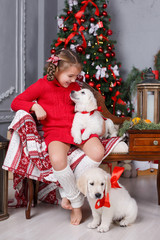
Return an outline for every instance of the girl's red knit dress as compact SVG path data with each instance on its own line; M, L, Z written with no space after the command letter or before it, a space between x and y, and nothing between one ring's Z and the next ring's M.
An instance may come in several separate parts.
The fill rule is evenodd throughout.
M80 86L76 82L70 84L68 88L63 88L55 78L53 81L48 81L46 75L28 88L14 99L10 107L15 111L20 110L24 110L30 112L31 107L35 103L32 101L37 100L38 104L40 104L47 113L47 116L45 120L41 121L43 128L45 141L47 146L52 141L59 141L71 144L74 144L73 138L71 135L71 129L74 116L74 104L70 98L70 94L72 90L76 90L76 91L80 90Z

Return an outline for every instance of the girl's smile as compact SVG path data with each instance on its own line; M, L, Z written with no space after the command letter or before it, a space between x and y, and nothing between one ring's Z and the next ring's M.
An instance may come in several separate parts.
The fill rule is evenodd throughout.
M55 74L55 76L58 81L62 87L67 88L71 83L76 81L77 77L81 71L81 69L74 65L71 65L71 66L62 71L57 71Z

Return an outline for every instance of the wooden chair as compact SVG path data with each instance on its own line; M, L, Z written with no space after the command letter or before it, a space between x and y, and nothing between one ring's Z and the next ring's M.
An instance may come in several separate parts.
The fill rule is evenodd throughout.
M110 154L104 159L102 164L105 164L111 162L121 161L128 160L147 161L156 160L160 161L160 132L159 130L149 131L138 131L130 130L129 133L129 152L127 153L112 153ZM118 117L110 113L107 108L106 108L104 99L102 95L86 83L83 83L83 88L87 88L91 90L94 94L97 100L99 106L103 107L102 108L102 113L104 117L109 118L117 125L121 125L125 120L129 120L131 118L125 117ZM26 218L29 219L30 217L31 205L34 198L34 202L36 205L37 199L38 182L34 180L28 179L29 193L29 198L27 207L26 212ZM160 167L158 167L157 181L158 201L159 206L160 204ZM154 145L153 143L154 142L158 141L158 145ZM149 137L150 141L147 141Z

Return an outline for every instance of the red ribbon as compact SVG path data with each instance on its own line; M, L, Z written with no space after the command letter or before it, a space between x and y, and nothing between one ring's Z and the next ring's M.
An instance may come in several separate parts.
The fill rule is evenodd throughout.
M104 191L104 195L102 199L97 200L96 204L95 205L96 210L97 209L102 207L106 207L110 208L109 195L109 194L108 192L106 196L105 197L105 193Z
M57 40L57 44L56 42L55 45L56 47L60 45L63 41L62 40L61 41L59 37Z
M100 89L101 85L102 84L97 84L96 87L100 94L102 94Z
M83 44L82 45L85 49L87 46L87 44L83 33L84 32L82 31L86 29L82 26L78 29L80 30L71 33L67 38L65 41L65 49L71 39L76 35L78 35L78 31L80 32L83 40Z
M114 102L113 105L113 114L115 114L115 107L116 103L124 105L126 105L126 104L123 100L119 98L118 100L117 97L117 96L121 94L119 91L116 91L116 92L115 96L111 97Z
M96 111L102 112L102 107L100 105L98 108L90 112L84 111L80 112L83 114L85 114L89 113L91 115Z
M118 179L119 179L124 170L124 167L120 167L116 166L117 167L114 167L110 181L111 183L111 188L121 188L118 183ZM104 195L102 199L97 200L96 205L95 203L95 208L97 209L103 207L108 207L109 209L110 205L109 198L109 194L108 192L106 196L104 191Z
M89 2L93 4L96 8L95 15L99 16L99 10L97 5L91 0L88 0L80 2L85 5L81 7L80 11L79 11L75 14L75 18L76 18L78 23L80 24L78 25L81 25L81 21L80 20L82 16L83 15L86 8Z
M115 116L115 107L117 100L117 96L120 95L120 92L118 91L117 90L115 96L111 97L114 102L113 105L113 113Z
M115 79L116 81L116 75L115 75L113 70L110 68L113 66L109 65L108 66L108 70L110 70L112 72L114 80Z

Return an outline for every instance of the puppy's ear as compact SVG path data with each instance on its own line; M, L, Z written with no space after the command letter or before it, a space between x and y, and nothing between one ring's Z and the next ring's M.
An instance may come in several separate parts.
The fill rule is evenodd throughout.
M86 197L87 193L87 178L84 173L77 181L77 186L80 192L84 194Z
M105 187L105 191L106 195L110 190L111 188L110 175L109 174L105 172L104 175L105 173L105 180L106 184Z

